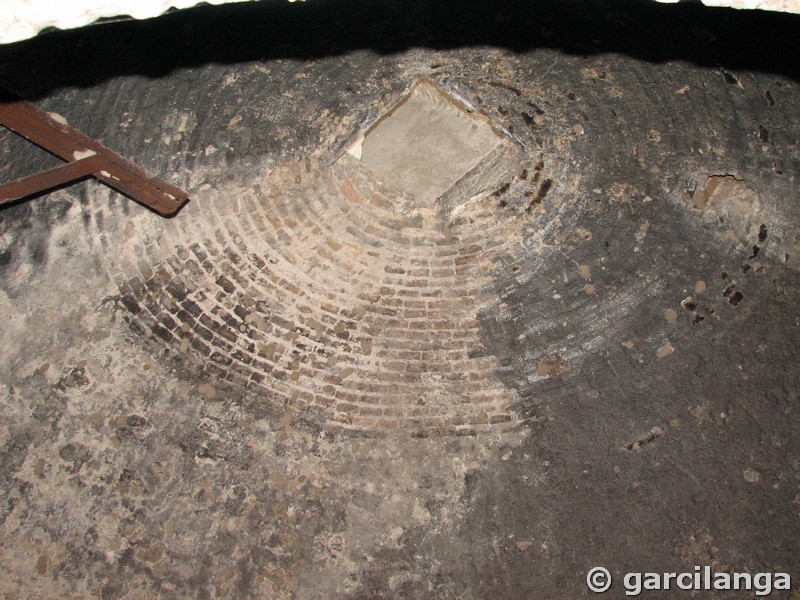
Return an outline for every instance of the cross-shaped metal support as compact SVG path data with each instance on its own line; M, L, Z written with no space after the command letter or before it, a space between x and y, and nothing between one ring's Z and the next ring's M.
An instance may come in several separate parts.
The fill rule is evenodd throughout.
M61 117L41 110L29 103L19 100L7 102L0 101L0 124L64 160L66 164L0 186L0 205L41 193L91 176L165 217L174 215L188 200L188 194L162 180L152 176L139 167L98 142L71 127Z

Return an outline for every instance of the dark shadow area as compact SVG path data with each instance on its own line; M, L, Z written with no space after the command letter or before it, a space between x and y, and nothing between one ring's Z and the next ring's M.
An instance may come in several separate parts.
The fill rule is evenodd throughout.
M364 48L386 55L417 46L438 49L487 46L506 48L519 53L546 47L575 55L617 53L652 62L683 61L706 67L764 72L800 80L800 61L797 50L800 28L799 15L761 11L710 8L694 3L660 4L646 0L501 0L495 3L475 0L315 0L291 4L282 0L200 7L175 12L147 21L115 21L69 31L47 33L29 40L0 47L0 75L4 86L29 98L43 97L61 87L89 87L115 76L138 75L157 78L175 70L213 63L233 64L238 62L278 59L308 59L337 55Z

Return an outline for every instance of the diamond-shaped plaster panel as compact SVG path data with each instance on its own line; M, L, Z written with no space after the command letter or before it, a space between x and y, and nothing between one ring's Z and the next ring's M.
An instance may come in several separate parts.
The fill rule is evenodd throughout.
M490 153L503 143L504 139L495 132L487 121L469 113L431 82L422 79L401 102L366 133L362 140L348 152L359 159L373 173L389 184L412 194L419 206L430 206L462 177L476 166Z

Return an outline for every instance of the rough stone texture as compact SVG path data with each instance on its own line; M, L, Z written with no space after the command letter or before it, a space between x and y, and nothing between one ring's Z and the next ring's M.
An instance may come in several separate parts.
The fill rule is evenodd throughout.
M0 592L11 598L574 598L586 596L586 570L604 564L618 579L628 571L681 571L703 564L733 571L785 571L800 583L800 444L797 428L800 334L797 304L800 73L793 56L798 19L633 3L543 3L533 12L526 2L461 6L423 2L400 5L234 6L180 12L149 24L120 22L0 48L0 75L4 84L190 192L193 200L177 218L165 221L92 181L0 211ZM521 148L517 163L491 194L463 197L443 211L421 211L404 193L344 153L350 143L422 76L472 104ZM720 221L730 195L708 180L743 181L756 198L745 229ZM0 181L48 161L7 134L0 142Z

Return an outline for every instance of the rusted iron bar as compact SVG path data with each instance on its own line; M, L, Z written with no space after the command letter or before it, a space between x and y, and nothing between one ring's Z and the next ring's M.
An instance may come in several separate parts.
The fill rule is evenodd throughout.
M52 188L90 176L94 177L132 199L150 208L164 217L174 215L188 200L188 195L178 188L149 174L135 164L122 157L103 145L68 125L63 118L41 110L27 102L14 100L0 104L0 124L67 162L64 166L15 181L0 187L0 204L33 195Z
M55 188L84 178L101 169L104 165L104 159L96 154L92 156L65 164L0 186L0 205L12 202L40 192L45 192Z

